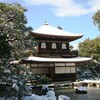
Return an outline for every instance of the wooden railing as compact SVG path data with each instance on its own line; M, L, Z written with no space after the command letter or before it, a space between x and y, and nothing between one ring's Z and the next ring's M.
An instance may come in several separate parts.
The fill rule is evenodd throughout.
M77 57L78 55L78 51L76 50L71 51L63 50L41 50L38 52L34 53L34 55L41 56L45 56L46 55L47 56L48 54L48 57L54 56L65 57L70 57L68 58L73 57Z

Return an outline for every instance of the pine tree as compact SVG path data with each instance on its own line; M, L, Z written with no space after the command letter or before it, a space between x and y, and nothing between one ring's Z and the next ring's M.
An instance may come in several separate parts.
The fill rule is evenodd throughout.
M25 95L29 95L31 90L27 85L28 82L34 80L38 82L41 81L41 83L44 79L44 76L35 75L30 72L27 67L19 65L11 65L10 62L14 60L19 60L23 57L25 57L25 51L29 49L33 51L31 52L34 52L34 46L35 44L34 39L28 35L27 34L29 30L33 30L32 29L31 27L26 27L27 21L25 16L24 13L27 10L19 4L13 3L15 4L12 4L0 3L0 95L4 96L8 98L9 97L18 97L18 100L22 100L20 99Z

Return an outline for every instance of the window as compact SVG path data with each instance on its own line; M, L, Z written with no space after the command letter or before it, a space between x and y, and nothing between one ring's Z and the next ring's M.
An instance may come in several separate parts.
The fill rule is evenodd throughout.
M62 49L66 49L66 44L64 43L62 43Z
M56 74L69 73L75 73L75 67L55 67L55 72Z
M66 73L70 73L70 67L66 67Z
M66 67L55 67L55 73L58 74L66 73L65 70Z
M55 66L65 66L65 63L55 63Z
M57 47L56 48L56 43L52 43L52 49L56 49Z
M75 73L75 67L71 67L71 73Z
M48 74L49 72L48 68L31 68L31 72L35 74Z
M44 49L46 48L46 43L42 42L44 43L41 43L41 48Z

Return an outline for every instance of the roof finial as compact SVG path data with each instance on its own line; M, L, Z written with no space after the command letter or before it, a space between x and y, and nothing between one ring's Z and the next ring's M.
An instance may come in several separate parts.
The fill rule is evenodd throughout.
M45 19L45 21L44 25L48 25L47 21Z

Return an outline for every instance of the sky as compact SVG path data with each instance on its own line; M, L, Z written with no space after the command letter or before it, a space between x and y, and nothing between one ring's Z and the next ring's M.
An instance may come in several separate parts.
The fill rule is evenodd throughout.
M86 39L88 38L93 39L97 37L98 36L100 36L100 32L97 26L94 25L93 20L92 18L96 11L100 9L100 0L0 0L0 2L13 3L15 2L20 4L26 8L27 10L27 12L25 12L25 16L26 16L28 22L27 26L31 26L34 30L38 28L44 24L45 22L45 21L50 25L54 27L61 26L63 30L69 32L77 34L83 34L83 37L70 43L70 44L74 46L74 49L77 49L78 43L82 42Z

